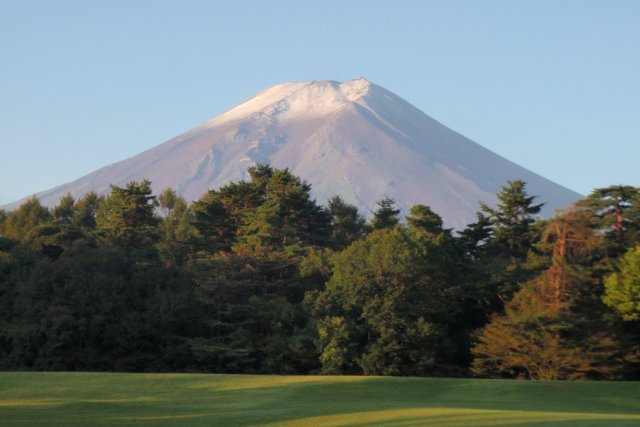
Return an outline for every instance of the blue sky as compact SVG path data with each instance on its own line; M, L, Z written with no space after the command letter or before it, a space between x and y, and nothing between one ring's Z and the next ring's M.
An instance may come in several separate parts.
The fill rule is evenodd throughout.
M584 195L596 187L618 184L640 185L640 1L594 1L423 1L302 1L68 1L0 0L0 205L77 178L96 169L131 156L163 142L215 116L261 90L280 82L325 79L344 81L361 75L397 94L442 123L499 154Z

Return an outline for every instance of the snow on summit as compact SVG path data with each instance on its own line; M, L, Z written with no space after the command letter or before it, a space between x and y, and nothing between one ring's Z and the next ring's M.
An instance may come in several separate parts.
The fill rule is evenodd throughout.
M441 124L393 93L361 77L346 82L316 81L278 84L261 92L200 126L135 156L96 171L77 180L36 195L45 204L52 207L66 192L78 197L92 189L103 194L109 191L109 184L122 186L131 180L150 179L156 193L170 186L188 200L197 199L209 189L216 189L229 182L246 178L246 168L259 162L290 170L312 184L314 196L322 203L337 193L368 216L376 207L376 202L386 196L393 197L404 212L417 203L426 204L442 216L447 226L460 229L474 221L479 202L495 203L495 195L508 179L524 179L527 183L528 191L546 203L547 215L553 214L553 209L566 206L581 196L497 155ZM5 208L17 208L17 202Z
M313 116L332 113L348 103L356 101L367 94L371 85L369 81L363 78L359 78L343 83L332 81L311 81L299 83L286 83L277 85L259 93L252 98L238 105L207 123L208 126L213 126L247 117L249 115L267 115L283 121L312 115Z

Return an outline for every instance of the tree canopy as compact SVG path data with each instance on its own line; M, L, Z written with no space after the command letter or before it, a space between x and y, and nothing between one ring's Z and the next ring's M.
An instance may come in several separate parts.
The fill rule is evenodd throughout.
M498 194L496 205L480 204L476 221L463 230L451 230L431 207L417 204L402 217L392 198L384 197L368 219L354 206L336 195L323 205L313 198L311 185L287 170L261 164L248 168L248 178L209 191L190 204L171 188L154 195L150 181L132 181L104 196L91 192L77 198L67 194L51 209L32 197L12 212L0 211L0 369L22 370L203 371L237 373L408 375L477 375L504 378L555 379L640 379L640 189L629 186L613 186L595 190L591 195L551 218L540 218L541 205L520 180L508 181Z

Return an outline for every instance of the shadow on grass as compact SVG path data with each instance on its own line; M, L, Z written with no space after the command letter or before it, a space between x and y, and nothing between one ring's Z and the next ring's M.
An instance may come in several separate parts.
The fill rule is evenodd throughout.
M556 425L640 425L640 388L638 383L589 382L575 383L456 379L357 377L254 376L242 375L120 374L56 373L2 373L0 379L0 418L7 425L127 425L132 424L169 426L212 425L234 426L267 424L288 426L309 425L317 426L404 425L519 425L552 423Z

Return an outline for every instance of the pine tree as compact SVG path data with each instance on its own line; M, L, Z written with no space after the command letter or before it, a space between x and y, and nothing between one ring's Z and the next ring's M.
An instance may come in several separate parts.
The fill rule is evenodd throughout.
M297 265L299 261L295 256L259 249L236 248L232 253L220 252L199 261L196 274L200 301L207 307L209 332L205 337L193 339L191 345L196 355L207 367L215 372L271 373L305 373L317 365L317 358L302 306L302 301L305 289L301 287Z
M592 211L597 227L607 238L607 257L616 258L620 256L637 242L640 236L640 189L636 187L620 185L595 189L581 204Z
M445 232L450 234L450 229L445 230L443 227L443 221L441 217L430 209L428 206L418 204L413 206L410 210L409 214L406 219L408 227L411 229L427 233L437 234Z
M365 236L367 230L366 221L360 214L355 206L347 203L339 196L335 196L328 200L328 206L331 217L331 246L337 250L342 250L355 241Z
M498 194L498 202L495 209L485 204L481 204L482 215L475 231L475 238L484 239L483 219L490 223L490 234L483 247L483 255L476 260L483 269L488 281L499 297L500 301L496 304L498 312L503 303L509 301L522 284L534 277L539 267L531 256L535 254L535 246L540 234L539 228L535 217L540 211L543 205L534 203L535 197L527 194L524 181L517 180L508 182Z
M71 223L74 214L75 208L75 200L69 192L65 196L61 197L59 203L54 207L52 211L52 215L54 219L60 222L67 223Z
M386 196L384 198L377 202L378 207L376 211L375 211L371 220L371 226L374 230L387 228L391 228L399 223L399 216L400 210L395 207L395 200L394 200Z
M104 202L103 198L97 195L96 191L92 191L87 193L79 199L75 203L72 221L74 225L84 229L92 230L96 228L96 216L100 204Z
M157 239L156 227L159 221L154 214L156 207L156 197L152 195L151 184L148 180L139 182L131 181L123 188L111 185L111 195L100 205L96 219L98 230L107 241L128 248L149 249Z
M252 181L256 185L264 185L264 195L259 205L245 214L242 219L243 223L239 229L240 235L238 240L240 244L247 247L270 248L274 250L281 250L285 248L301 248L307 246L326 246L329 242L330 224L331 218L329 212L315 202L311 197L311 187L308 183L293 175L287 170L271 169L261 164L258 169L250 170L250 173L260 172L256 177L252 176Z
M160 208L164 211L162 220L159 226L160 238L158 245L160 256L167 266L180 266L187 262L189 258L193 253L192 244L197 234L196 228L192 225L193 217L193 213L184 199L176 194L173 189L167 189L160 194L158 198Z

